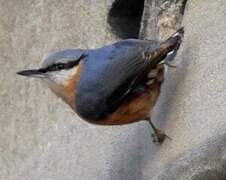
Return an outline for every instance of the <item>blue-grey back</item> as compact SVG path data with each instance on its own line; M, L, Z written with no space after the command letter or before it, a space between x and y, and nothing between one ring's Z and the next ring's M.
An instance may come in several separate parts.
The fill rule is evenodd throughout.
M100 117L110 112L117 107L109 107L110 104L115 104L114 101L117 102L136 85L132 82L144 71L147 66L148 62L143 58L143 53L148 51L150 52L154 51L158 46L159 48L159 43L155 41L141 40L130 40L123 40L118 42L111 45L108 45L98 49L90 50L86 52L87 55L83 61L83 65L80 76L80 79L77 85L76 92L76 105L78 113L81 112L85 114L89 112L89 116L95 116Z

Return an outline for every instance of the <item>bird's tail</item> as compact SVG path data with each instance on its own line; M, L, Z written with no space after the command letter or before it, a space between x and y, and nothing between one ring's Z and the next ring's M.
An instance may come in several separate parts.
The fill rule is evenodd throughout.
M182 41L183 36L184 32L184 28L183 27L181 28L166 40L162 43L161 43L160 47L156 50L154 55L155 57L151 64L155 65L161 63L162 61L166 63L172 60L173 60L176 55L177 51L179 48Z
M177 51L179 48L182 41L182 40L184 33L184 29L183 27L181 28L169 38L164 42L160 45L163 46L166 50L166 58L163 60L166 62L173 60L176 55Z

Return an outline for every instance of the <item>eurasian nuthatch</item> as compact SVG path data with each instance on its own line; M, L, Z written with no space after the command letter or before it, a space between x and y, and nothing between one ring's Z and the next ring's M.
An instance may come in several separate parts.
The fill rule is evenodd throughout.
M149 40L130 39L122 40L113 44L96 49L69 49L56 52L51 54L43 59L40 69L19 71L18 74L25 76L45 79L53 92L63 99L66 103L70 105L81 118L91 123L101 125L118 125L127 124L143 120L148 120L153 128L156 141L162 142L166 136L165 134L154 126L150 119L150 110L153 108L160 93L160 88L164 78L164 65L174 58L180 45L183 34L183 28L181 28L168 39L162 43L157 41Z

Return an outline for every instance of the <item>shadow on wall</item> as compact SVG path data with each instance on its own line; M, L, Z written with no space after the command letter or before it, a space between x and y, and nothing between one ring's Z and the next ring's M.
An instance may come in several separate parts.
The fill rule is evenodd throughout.
M109 180L115 179L120 180L139 180L143 179L143 165L145 164L147 157L155 147L153 145L151 137L151 129L148 123L144 122L140 122L135 125L128 125L131 127L122 127L126 129L126 134L122 138L122 136L121 132L119 135L120 140L115 141L115 143L111 144L109 147L110 150L108 151L109 155L109 161L111 161L109 169L110 169L109 174L109 178L106 179ZM114 145L114 148L110 147Z
M144 0L133 0L127 1L129 0L115 0L110 9L108 14L108 18L107 20L113 34L114 34L120 38L124 39L127 38L138 38L139 34L140 27L140 23L142 19L143 10L144 6Z

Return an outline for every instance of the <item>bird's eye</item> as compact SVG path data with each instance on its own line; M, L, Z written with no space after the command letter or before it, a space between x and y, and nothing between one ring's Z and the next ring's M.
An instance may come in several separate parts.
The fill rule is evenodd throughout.
M57 70L65 69L64 68L64 64L57 64L56 66Z
M54 71L58 71L64 69L65 69L66 65L62 63L57 63L59 64L54 64L46 68L45 71L50 71L48 72Z

